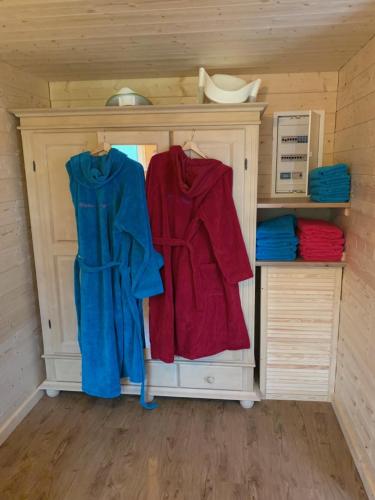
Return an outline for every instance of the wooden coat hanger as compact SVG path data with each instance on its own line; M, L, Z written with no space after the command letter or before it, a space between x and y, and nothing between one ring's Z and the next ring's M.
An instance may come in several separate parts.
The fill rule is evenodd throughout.
M97 156L108 153L111 149L111 145L110 144L106 142L101 142L103 143L100 143L92 150L90 152L92 156Z
M193 142L194 137L195 133L195 130L194 130L190 141L186 141L184 145L182 147L183 151L191 151L195 153L202 158L207 159L207 156L201 150L195 142Z

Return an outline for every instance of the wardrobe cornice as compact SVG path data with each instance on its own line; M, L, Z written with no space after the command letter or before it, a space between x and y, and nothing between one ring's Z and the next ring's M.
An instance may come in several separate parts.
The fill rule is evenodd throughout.
M260 119L266 108L267 104L258 102L233 105L184 105L150 106L112 107L91 108L39 109L30 109L10 110L14 115L21 119L20 130L44 130L74 128L80 129L103 128L108 129L146 127L154 128L171 127L175 128L188 126L211 127L213 123L227 126L243 124L260 124Z

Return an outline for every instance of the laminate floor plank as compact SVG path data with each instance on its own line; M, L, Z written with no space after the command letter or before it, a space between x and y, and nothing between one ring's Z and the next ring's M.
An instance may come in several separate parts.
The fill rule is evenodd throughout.
M44 397L0 448L0 500L363 500L367 497L332 409L328 403L281 401L265 401L258 403L250 410L243 410L237 402L160 398L158 410L150 411L142 409L136 397L123 397L112 400L102 400L75 393L61 393L58 398Z

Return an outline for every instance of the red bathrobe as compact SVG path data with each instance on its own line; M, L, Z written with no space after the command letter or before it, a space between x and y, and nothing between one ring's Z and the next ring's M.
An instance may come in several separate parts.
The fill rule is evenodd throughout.
M232 196L232 169L219 161L211 159L189 159L180 146L173 146L169 151L155 155L151 160L147 175L147 195L154 246L163 256L165 265L162 272L165 294L150 298L150 337L152 358L173 363L175 354L191 360L229 350L249 348L249 338L240 302L238 282L253 277Z

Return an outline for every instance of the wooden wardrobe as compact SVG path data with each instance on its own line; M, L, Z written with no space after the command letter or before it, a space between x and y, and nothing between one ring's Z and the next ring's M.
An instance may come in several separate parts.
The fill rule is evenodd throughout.
M100 142L105 141L113 145L148 145L160 152L168 149L172 144L181 144L192 138L208 156L222 161L233 168L234 176L233 194L251 263L255 270L255 240L259 125L265 105L261 103L236 105L200 105L128 107L124 108L24 110L14 112L20 119L36 269L47 378L42 386L50 396L55 396L62 390L81 391L81 362L76 333L76 319L73 290L73 264L77 249L75 220L65 165L71 156L93 148ZM148 347L145 352L147 371L147 382L149 399L156 395L240 400L243 407L250 407L259 397L254 384L254 278L240 285L241 300L252 346L250 350L224 352L218 355L194 361L179 359L169 365L150 359ZM135 394L139 392L139 386L122 380L123 394ZM145 307L146 337L147 333L147 301Z

